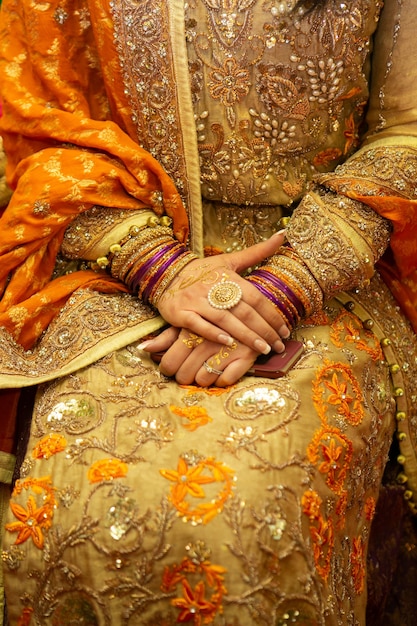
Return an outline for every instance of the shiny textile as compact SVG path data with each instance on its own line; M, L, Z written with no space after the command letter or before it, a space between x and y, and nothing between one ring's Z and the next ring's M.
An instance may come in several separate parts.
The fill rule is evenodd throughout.
M0 228L0 267L4 290L0 308L0 386L40 385L27 455L9 508L4 557L11 624L136 624L211 623L217 626L260 624L363 624L366 607L366 559L370 530L392 435L397 428L403 493L412 505L417 475L415 460L417 351L413 330L378 276L365 291L339 294L318 317L305 322L294 333L305 343L305 355L287 377L276 382L247 377L228 390L178 387L136 349L136 341L164 324L154 311L136 301L119 283L85 270L85 261L97 257L147 210L173 215L177 238L186 239L197 253L237 249L271 235L282 217L301 209L313 178L342 202L359 201L376 212L371 219L352 209L351 227L372 241L378 213L393 223L392 247L381 268L385 279L415 327L415 223L417 142L414 65L403 71L417 20L411 0L388 0L380 17L382 2L368 0L309 2L174 0L59 1L44 3L6 0L0 39L5 113L1 127L9 157L9 178L16 189ZM369 99L368 132L363 143L364 113ZM371 72L369 55L378 28ZM10 44L9 33L19 33L19 43Z
M307 346L301 359L288 376L277 381L247 377L230 389L182 387L160 375L156 367L134 345L108 356L92 366L39 389L28 450L14 492L6 532L4 561L6 567L11 623L57 624L83 620L88 624L172 624L182 622L197 624L363 624L366 604L366 557L371 525L393 430L396 404L380 343L386 322L382 317L370 331L363 325L372 301L378 301L390 315L395 307L391 297L381 281L374 281L367 295L357 299L358 316L333 299L320 320L302 325L295 335ZM391 337L394 353L400 357L402 337L412 333L405 320Z

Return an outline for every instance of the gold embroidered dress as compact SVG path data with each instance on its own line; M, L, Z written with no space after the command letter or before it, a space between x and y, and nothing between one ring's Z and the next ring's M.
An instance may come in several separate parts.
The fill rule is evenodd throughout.
M2 296L0 312L1 387L38 386L28 447L10 505L2 549L10 624L161 624L190 623L198 625L364 624L366 605L366 554L381 480L395 428L399 431L406 498L413 502L417 345L414 334L413 276L417 267L414 211L417 201L417 144L416 75L401 69L417 19L411 0L387 0L381 16L382 2L368 0L307 2L264 0L112 0L53 0L47 4L4 0L1 43L5 112L2 127L14 194L2 221L0 236ZM287 235L326 295L325 305L292 332L305 346L303 356L287 377L277 380L247 376L228 389L181 386L164 376L137 346L140 339L163 326L163 320L118 282L84 268L153 211L173 217L175 234L200 255L243 248L276 232L282 217L292 216ZM391 246L380 267L385 282L371 270L388 243L388 219L392 227ZM372 57L373 84L369 92Z

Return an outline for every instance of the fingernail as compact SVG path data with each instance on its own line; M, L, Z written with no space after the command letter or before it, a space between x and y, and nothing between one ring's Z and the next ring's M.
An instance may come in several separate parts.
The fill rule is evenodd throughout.
M227 335L223 334L219 334L218 337L218 341L230 347L233 345L234 341L235 340L231 337Z
M284 234L286 231L285 227L284 229L282 229L276 232L271 236L273 237L278 236Z
M257 351L261 353L266 355L270 353L271 351L271 347L265 342L259 339L255 339L254 346Z
M287 326L286 325L282 325L284 326L280 327L279 332L280 336L285 339L288 339L291 333Z
M137 349L142 350L146 349L149 345L153 343L153 340L147 340L137 345Z
M281 353L285 351L285 346L281 340L276 340L278 341L274 342L273 347L274 351L278 353Z

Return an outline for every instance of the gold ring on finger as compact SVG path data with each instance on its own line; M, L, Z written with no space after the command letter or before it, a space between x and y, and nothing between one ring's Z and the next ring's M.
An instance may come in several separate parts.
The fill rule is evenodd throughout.
M208 293L208 302L213 308L220 309L230 309L238 304L242 297L242 289L235 281L223 281L212 286Z

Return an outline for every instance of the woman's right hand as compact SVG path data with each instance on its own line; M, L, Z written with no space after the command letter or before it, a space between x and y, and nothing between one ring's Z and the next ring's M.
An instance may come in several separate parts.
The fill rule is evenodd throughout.
M167 322L176 328L185 328L213 343L231 346L234 340L257 353L267 354L272 348L279 353L285 349L282 340L288 337L290 332L283 318L271 302L252 285L239 274L245 270L260 263L274 254L283 243L284 237L282 232L276 234L266 241L237 252L213 256L203 259L197 259L188 264L173 280L158 302L158 310ZM210 305L208 294L211 287L223 281L232 281L242 289L242 298L232 309L217 309Z

